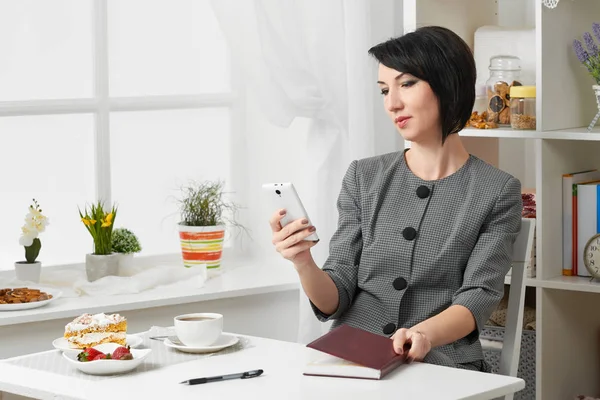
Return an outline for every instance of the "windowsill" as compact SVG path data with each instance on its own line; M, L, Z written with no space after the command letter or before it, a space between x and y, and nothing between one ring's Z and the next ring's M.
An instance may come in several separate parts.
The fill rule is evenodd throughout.
M223 262L223 270L221 274L206 281L203 287L197 289L179 288L175 285L168 288L157 288L135 294L128 294L104 296L95 296L65 297L59 298L45 306L36 309L17 311L0 312L0 326L4 326L18 324L65 318L73 318L84 313L112 313L133 310L230 298L294 290L298 290L300 286L298 277L292 266L282 260L243 260L234 258ZM82 268L78 265L59 267L62 268ZM6 270L0 276L5 275Z

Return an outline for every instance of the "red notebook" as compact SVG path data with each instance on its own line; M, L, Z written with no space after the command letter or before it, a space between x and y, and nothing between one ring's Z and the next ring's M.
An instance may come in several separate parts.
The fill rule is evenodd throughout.
M324 376L371 379L381 379L405 361L405 355L396 355L390 338L346 325L341 325L306 346L326 354L320 358L306 365L304 371L304 375Z

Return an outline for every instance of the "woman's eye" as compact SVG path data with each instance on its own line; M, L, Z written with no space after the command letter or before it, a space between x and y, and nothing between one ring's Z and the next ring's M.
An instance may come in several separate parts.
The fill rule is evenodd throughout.
M413 80L409 81L406 81L401 84L401 87L410 87L417 83L417 81Z
M386 95L389 93L389 89L381 89L381 94L385 96Z

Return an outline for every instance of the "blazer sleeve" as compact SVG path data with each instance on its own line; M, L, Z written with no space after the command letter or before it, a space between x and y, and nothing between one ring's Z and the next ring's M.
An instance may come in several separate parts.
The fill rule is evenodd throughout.
M453 305L461 305L470 310L476 320L476 329L466 337L471 343L479 339L479 333L504 295L504 278L511 266L514 243L521 228L522 202L521 195L521 185L518 179L511 177L505 184L492 211L484 223L465 269L462 286L455 294L453 298Z
M357 286L358 268L362 252L361 213L359 195L359 187L357 181L357 162L355 159L350 165L343 179L340 193L337 200L338 218L338 226L330 241L329 248L329 255L322 269L329 275L337 287L339 303L337 310L331 315L324 314L311 302L311 306L318 319L323 322L333 319L338 319L349 307L353 301Z

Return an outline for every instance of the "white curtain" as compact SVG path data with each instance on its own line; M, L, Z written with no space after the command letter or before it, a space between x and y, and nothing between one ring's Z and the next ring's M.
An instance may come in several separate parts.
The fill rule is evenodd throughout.
M297 116L312 119L307 146L312 184L309 193L303 192L302 197L313 221L317 225L321 243L313 249L313 255L318 265L322 266L327 257L329 240L337 225L336 201L345 171L351 160L374 155L373 94L375 88L374 61L366 52L372 45L368 0L212 0L212 6L231 48L234 61L241 64L246 91L259 102L261 110L272 124L287 128ZM318 322L310 309L307 298L301 290L298 342L305 343L325 333L329 325Z

